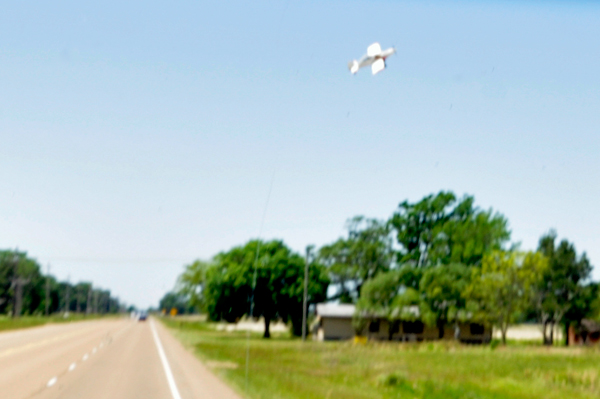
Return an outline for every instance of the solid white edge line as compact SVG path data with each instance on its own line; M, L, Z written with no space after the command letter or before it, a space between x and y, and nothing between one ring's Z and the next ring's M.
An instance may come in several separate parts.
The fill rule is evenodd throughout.
M154 338L158 351L167 379L168 383L173 399L182 399L177 388L171 369L165 354L159 337L158 336L153 320L150 320L150 324Z

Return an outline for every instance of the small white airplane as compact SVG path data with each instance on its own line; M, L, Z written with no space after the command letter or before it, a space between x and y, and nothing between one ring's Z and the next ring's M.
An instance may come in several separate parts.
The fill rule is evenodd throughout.
M367 49L367 54L363 56L360 60L354 60L349 62L348 66L352 74L356 74L359 69L370 65L373 75L385 69L386 66L385 59L396 52L395 48L392 47L382 51L380 44L377 42L370 45Z

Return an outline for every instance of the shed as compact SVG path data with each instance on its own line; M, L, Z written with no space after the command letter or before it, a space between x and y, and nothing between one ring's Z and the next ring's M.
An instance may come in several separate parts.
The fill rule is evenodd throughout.
M314 327L316 331L315 338L320 341L327 340L344 340L351 339L355 334L352 321L355 310L355 306L350 304L320 303L316 305L316 309L317 321Z
M592 320L586 319L582 319L580 324L578 328L573 327L575 326L570 326L568 331L569 335L569 342L576 345L595 345L600 343L600 323Z

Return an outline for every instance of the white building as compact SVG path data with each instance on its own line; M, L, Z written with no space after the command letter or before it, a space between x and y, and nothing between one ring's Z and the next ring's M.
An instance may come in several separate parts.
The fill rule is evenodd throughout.
M445 325L442 330L435 326L429 326L418 319L419 313L418 307L412 307L407 311L413 314L418 320L398 320L391 324L387 319L375 316L365 318L366 322L360 335L365 336L370 340L416 341L446 339L457 339L462 342L475 343L488 343L491 339L492 328L477 323L463 322ZM345 340L353 338L356 334L353 318L355 313L355 305L349 304L320 303L316 305L316 322L313 328L315 340Z

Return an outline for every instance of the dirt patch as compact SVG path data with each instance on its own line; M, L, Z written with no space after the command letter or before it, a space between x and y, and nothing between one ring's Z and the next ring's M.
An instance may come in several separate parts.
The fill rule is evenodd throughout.
M236 369L240 366L239 365L233 362L227 361L208 361L204 364L210 368L215 369Z

